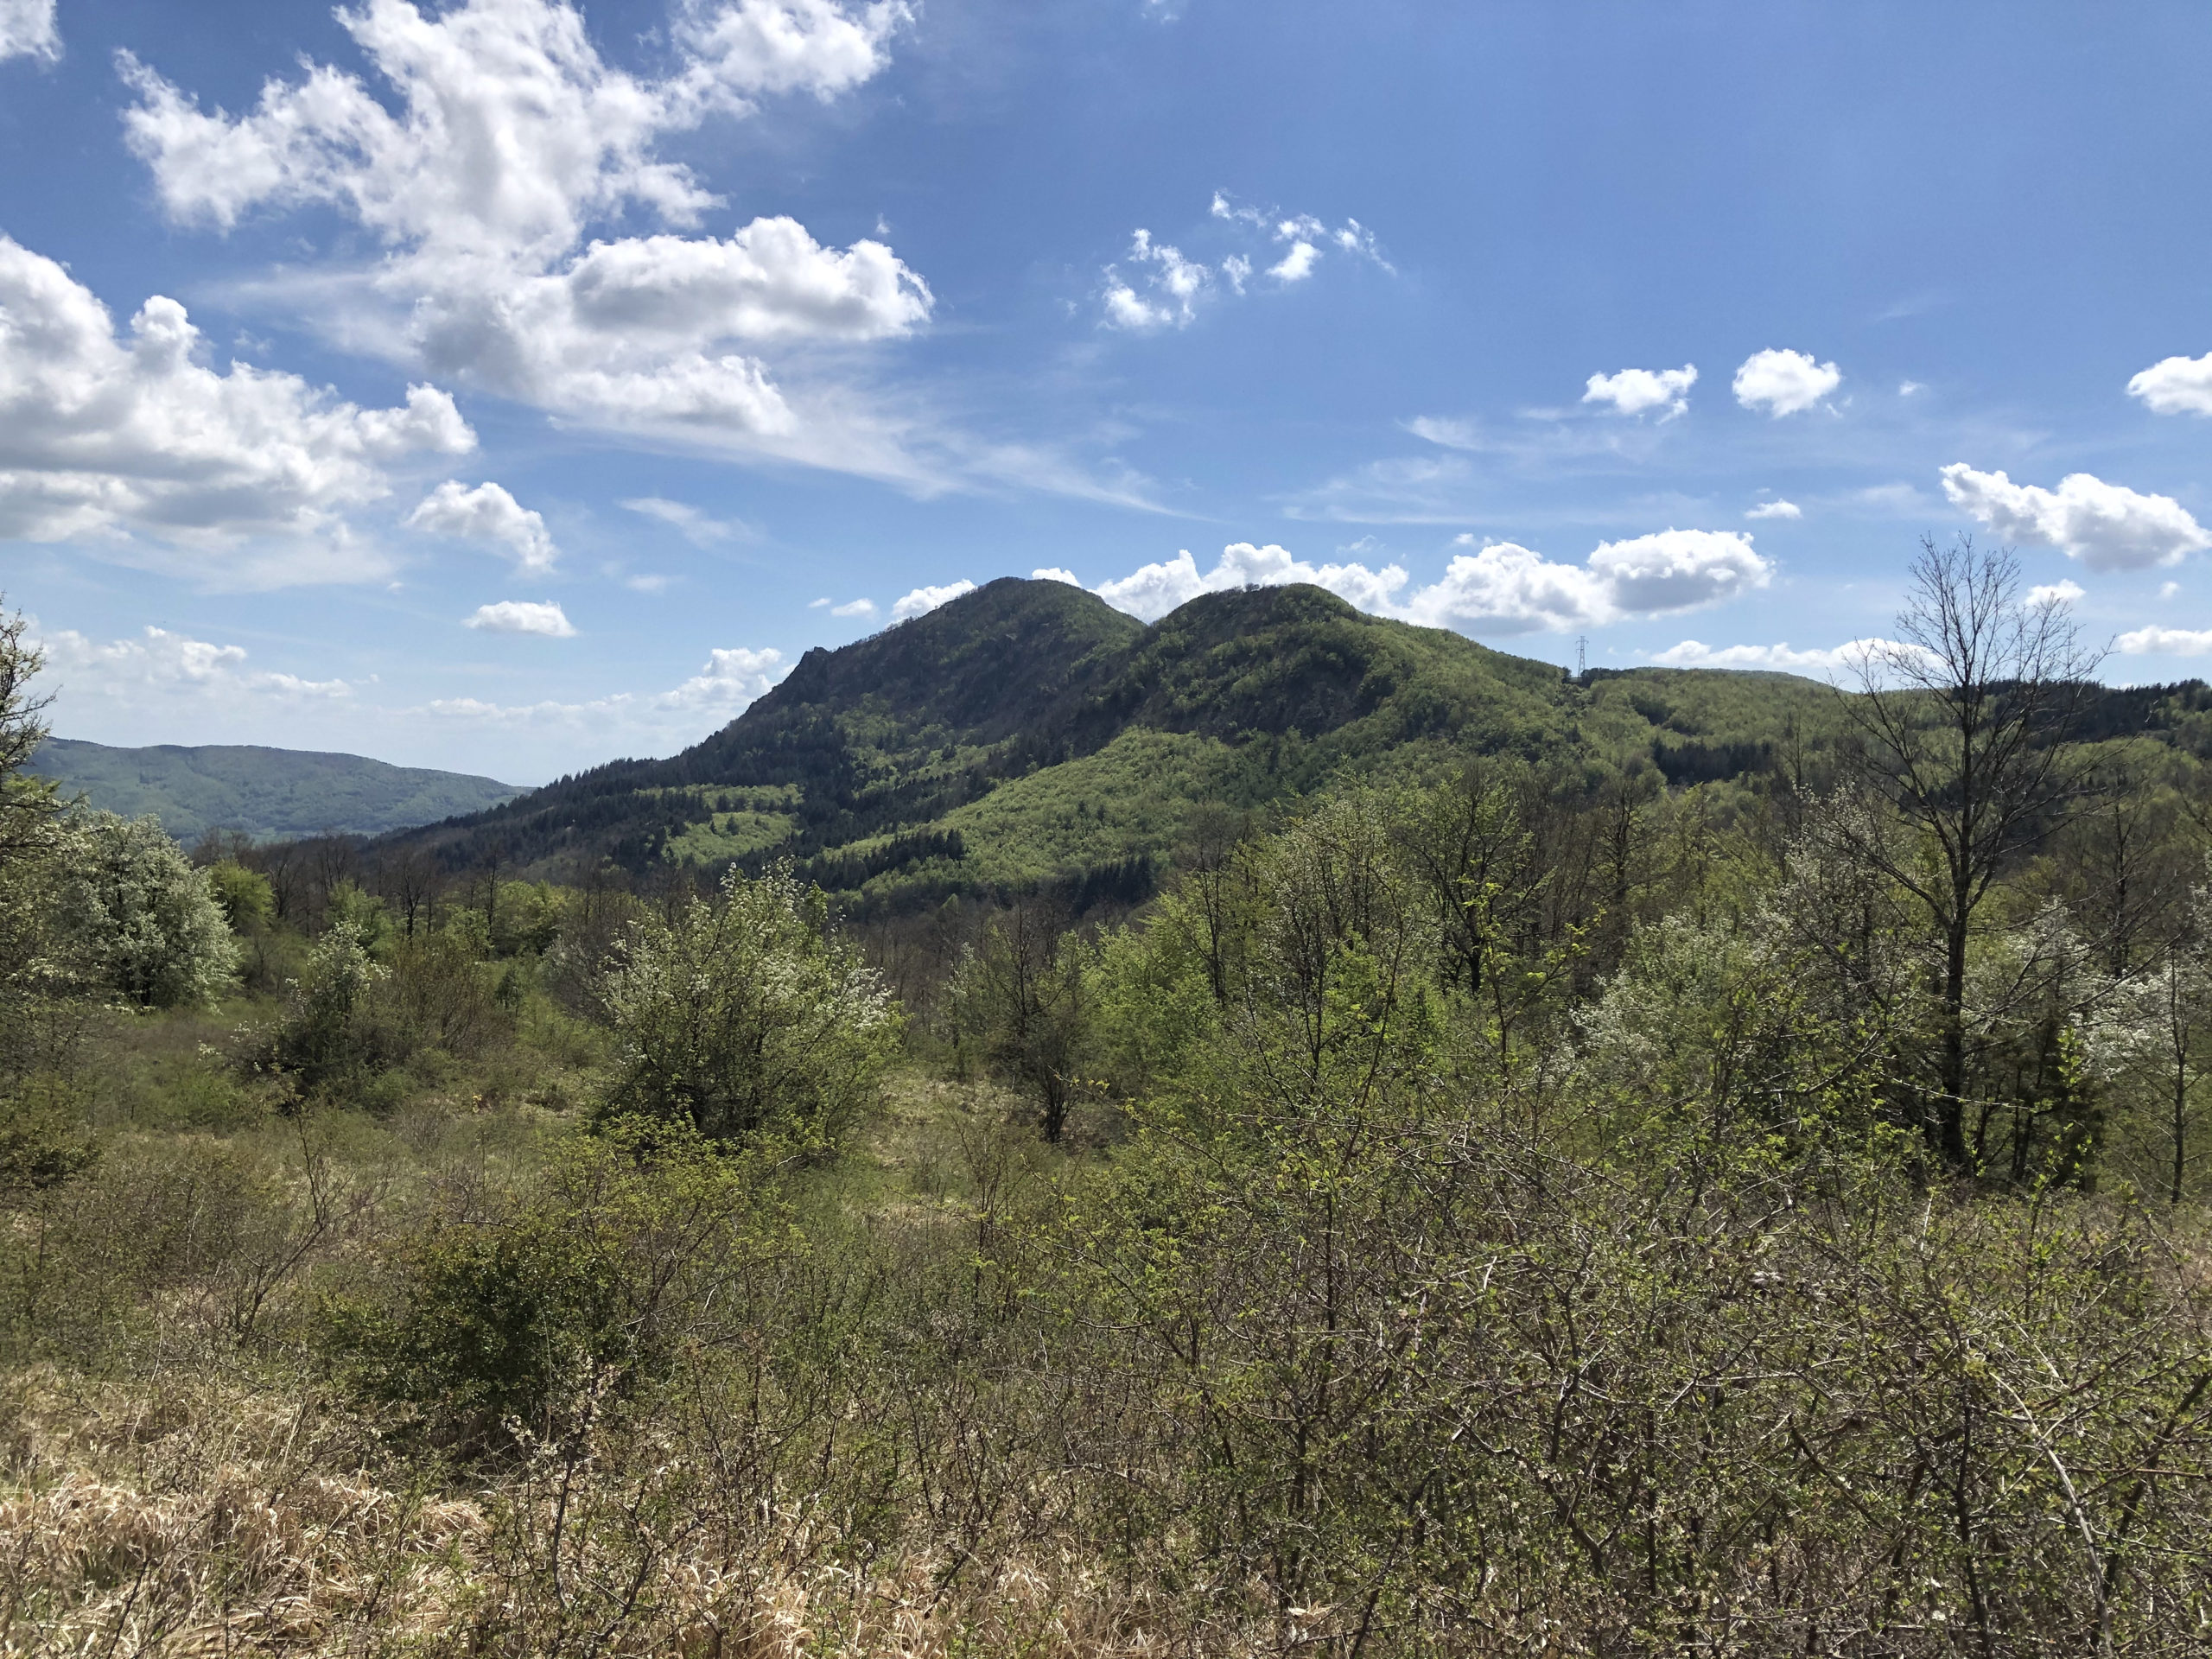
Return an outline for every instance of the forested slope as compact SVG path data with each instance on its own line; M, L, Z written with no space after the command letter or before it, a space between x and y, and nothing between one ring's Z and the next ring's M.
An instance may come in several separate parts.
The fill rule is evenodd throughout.
M1204 595L1149 628L1066 583L1006 579L849 647L809 652L788 678L721 732L666 761L616 761L464 820L408 835L456 869L493 861L559 876L607 859L632 874L665 864L760 866L788 855L829 888L896 906L953 892L1052 882L1119 884L1138 897L1199 802L1262 809L1342 777L1426 778L1468 753L1510 753L1572 772L1653 773L1672 782L1712 781L1768 769L1788 743L1815 756L1831 742L1837 722L1828 688L1793 676L1650 669L1569 679L1557 666L1495 652L1459 634L1366 615L1318 588L1296 586Z
M115 747L83 741L48 739L29 763L29 771L58 780L65 794L83 793L94 807L130 817L154 815L170 836L189 842L212 829L236 830L256 839L286 838L332 832L372 835L481 810L521 793L517 786L486 778L387 764L359 756L251 746Z

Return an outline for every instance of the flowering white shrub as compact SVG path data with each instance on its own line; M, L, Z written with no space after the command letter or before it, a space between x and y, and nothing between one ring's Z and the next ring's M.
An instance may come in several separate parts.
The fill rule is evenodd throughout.
M195 868L153 817L129 819L105 811L82 810L71 814L62 825L59 861L62 870L60 912L67 930L78 939L94 982L115 995L145 1007L206 1005L230 982L238 963L238 946L205 870Z

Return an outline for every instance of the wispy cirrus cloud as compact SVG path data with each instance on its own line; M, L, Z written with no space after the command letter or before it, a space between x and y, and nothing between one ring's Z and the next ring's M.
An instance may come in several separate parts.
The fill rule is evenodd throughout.
M660 497L648 496L624 499L619 504L626 511L668 525L698 547L709 547L753 536L753 529L740 520L715 518L694 505Z

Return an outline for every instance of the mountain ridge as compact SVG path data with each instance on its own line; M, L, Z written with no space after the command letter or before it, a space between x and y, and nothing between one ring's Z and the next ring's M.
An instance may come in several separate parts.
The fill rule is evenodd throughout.
M1252 809L1306 791L1335 774L1431 771L1469 753L1510 753L1564 765L1591 755L1694 745L1717 721L1747 765L1761 753L1747 733L1786 704L1812 718L1828 690L1791 676L1764 677L1764 714L1712 712L1751 677L1694 670L1643 670L1580 686L1560 667L1497 651L1455 632L1372 616L1311 585L1242 589L1200 596L1147 626L1068 583L1006 578L848 646L809 651L784 680L721 730L666 760L611 761L474 816L392 837L431 846L454 868L490 859L549 874L605 858L636 874L668 863L756 865L787 855L832 887L1016 886L1166 855L1190 807L1210 798Z
M92 806L131 817L154 815L170 836L188 843L212 830L236 830L257 840L290 839L328 832L375 836L481 810L524 792L520 787L486 778L426 768L401 766L348 753L247 745L118 747L50 736L35 752L27 770L60 783L65 794L82 792Z
M608 861L634 877L672 867L758 868L786 856L850 908L909 907L963 893L999 893L1056 886L1081 895L1141 898L1204 804L1262 811L1336 781L1430 779L1477 755L1513 755L1544 767L1556 786L1586 792L1614 778L1643 789L1717 785L1724 813L1786 764L1795 776L1820 776L1848 722L1835 688L1783 671L1639 666L1583 673L1497 650L1456 632L1368 614L1319 588L1298 584L1205 594L1147 626L1065 582L1007 577L837 650L810 649L785 679L723 728L673 757L612 761L475 813L390 835L386 842L431 849L451 871L495 864L517 873L574 879ZM2093 740L2155 731L2212 755L2212 693L2193 681L2172 687L2101 689L2081 735Z

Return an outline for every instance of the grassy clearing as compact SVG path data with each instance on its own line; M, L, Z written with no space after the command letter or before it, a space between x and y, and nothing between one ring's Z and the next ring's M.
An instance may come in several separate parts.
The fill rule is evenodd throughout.
M209 1054L253 1003L210 1014L122 1020L101 1036L111 1084L102 1091L105 1154L86 1198L116 1224L176 1222L164 1183L192 1188L182 1206L208 1248L149 1262L111 1255L110 1320L38 1358L69 1332L17 1331L17 1361L0 1384L0 1653L342 1653L582 1650L628 1592L652 1610L613 1642L623 1651L797 1655L1161 1652L1136 1598L1074 1553L997 1552L983 1568L925 1537L855 1554L851 1504L799 1474L766 1513L716 1514L715 1527L637 1554L652 1487L709 1475L681 1457L639 1466L638 1427L611 1408L571 1433L592 1442L590 1499L547 1479L563 1446L527 1437L487 1461L426 1440L407 1411L375 1409L337 1384L312 1354L318 1302L363 1276L429 1217L482 1217L531 1185L580 1128L574 1115L530 1105L484 1075L415 1096L388 1114L331 1109L289 1119L269 1115ZM1007 1190L1067 1160L1039 1146L1002 1091L910 1071L897 1075L851 1154L793 1193L789 1219L814 1238L874 1241L829 1269L832 1300L839 1280L976 1259L979 1220ZM247 1330L238 1311L257 1292L268 1299ZM72 1217L42 1217L59 1244Z

